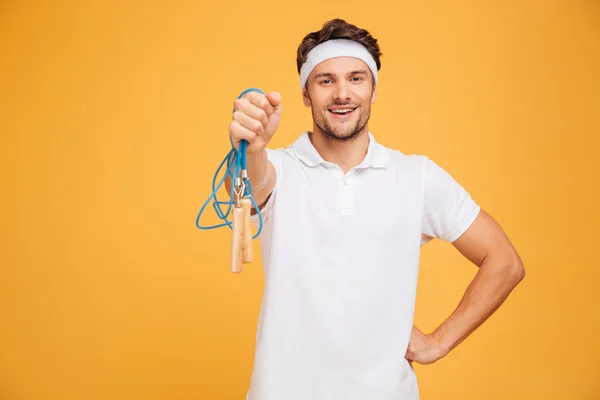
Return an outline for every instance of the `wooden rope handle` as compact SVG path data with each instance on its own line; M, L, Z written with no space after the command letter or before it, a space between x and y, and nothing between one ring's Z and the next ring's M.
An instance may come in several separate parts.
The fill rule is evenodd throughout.
M231 254L230 267L230 271L234 273L238 273L242 272L243 241L244 227L244 210L241 206L237 207L233 206L232 227Z
M244 211L244 222L242 260L243 263L251 263L253 258L252 245L252 237L251 220L250 220L252 204L251 200L248 198L243 198L240 200L240 204Z

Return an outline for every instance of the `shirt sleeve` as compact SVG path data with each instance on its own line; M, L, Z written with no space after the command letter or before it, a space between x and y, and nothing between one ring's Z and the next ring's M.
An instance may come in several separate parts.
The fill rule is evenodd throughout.
M421 246L434 239L438 238L451 243L460 237L475 220L480 211L480 206L475 202L467 191L446 171L426 156L423 175L424 199L424 211L422 225L422 233Z
M276 182L273 190L271 194L266 203L261 210L260 217L258 213L251 215L250 220L256 227L260 227L260 219L262 218L263 226L267 223L274 207L275 201L276 196L277 198L277 190L280 185L281 177L281 158L280 149L271 149L267 148L266 150L268 159L273 165L275 169L276 175ZM258 203L257 206L261 206Z

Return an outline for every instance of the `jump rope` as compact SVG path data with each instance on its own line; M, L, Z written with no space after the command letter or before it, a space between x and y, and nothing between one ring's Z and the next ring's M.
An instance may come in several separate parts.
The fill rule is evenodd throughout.
M230 271L234 273L242 272L242 263L251 263L253 259L252 250L252 241L262 232L263 222L261 212L252 195L252 186L246 168L246 150L249 143L245 140L241 140L236 151L230 135L230 141L232 148L219 166L213 178L212 185L212 193L200 209L196 221L197 228L204 230L216 229L227 226L232 230L230 261ZM220 219L225 222L216 225L208 226L200 226L200 217L209 203L214 198L213 208ZM230 197L227 201L218 201L217 194L228 175L232 178ZM256 234L252 236L250 216L252 206L256 210L259 220L259 226ZM250 88L243 91L238 97L239 99L249 92L255 91L265 95L263 91L257 88ZM226 163L227 170L220 182L215 186L221 170ZM225 213L220 205L228 205ZM230 213L232 213L231 221L227 220Z

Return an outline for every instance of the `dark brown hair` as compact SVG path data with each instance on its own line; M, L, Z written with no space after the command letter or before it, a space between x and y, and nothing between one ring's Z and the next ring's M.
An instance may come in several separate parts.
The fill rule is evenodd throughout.
M327 21L319 31L312 32L306 35L303 39L297 50L297 71L300 73L302 65L306 61L308 53L319 44L332 39L347 39L355 41L365 46L374 59L378 70L381 68L380 58L382 54L376 39L372 37L370 33L366 30L349 23L342 19L335 19Z

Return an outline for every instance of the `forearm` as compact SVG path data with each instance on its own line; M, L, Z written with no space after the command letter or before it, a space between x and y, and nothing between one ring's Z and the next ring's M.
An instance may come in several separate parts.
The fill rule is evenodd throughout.
M483 261L477 274L467 288L458 306L448 319L437 329L431 334L439 344L442 356L448 353L463 341L498 309L518 283L524 278L524 268L520 261L495 260L490 258Z
M270 184L272 171L271 173L269 166L268 156L265 149L258 153L247 154L246 163L247 171L252 189L252 195L256 203L260 205L266 200L272 189ZM232 180L228 175L225 182L226 189L228 193L231 193Z
M247 168L248 174L252 188L252 195L257 205L263 204L273 189L275 178L274 169L267 156L266 149L261 152L247 156Z

